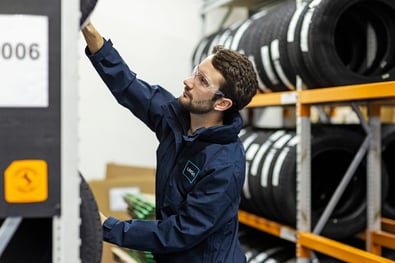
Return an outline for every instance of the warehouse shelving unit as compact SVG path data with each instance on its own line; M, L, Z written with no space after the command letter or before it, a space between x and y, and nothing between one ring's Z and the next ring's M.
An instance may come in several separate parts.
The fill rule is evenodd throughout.
M219 25L221 28L229 17L231 13L234 8L243 8L247 7L250 15L256 12L264 7L267 7L273 5L285 0L204 0L200 12L202 18L203 32L203 36L205 32L205 27L207 18L206 16L209 12L214 10L218 8L227 8L227 13L223 17ZM300 1L302 0L295 0Z
M394 262L380 256L382 245L395 250L395 220L381 218L381 205L380 158L380 105L392 102L395 98L395 81L385 82L306 90L265 94L257 94L250 103L248 108L287 105L295 105L297 109L297 130L301 142L298 146L297 191L298 207L297 212L297 229L293 229L271 221L248 213L244 211L239 211L239 218L241 223L251 226L279 237L296 243L298 262L309 262L312 250L349 262L390 262ZM330 104L347 103L360 103L368 106L370 110L369 127L371 134L368 140L369 146L368 154L367 181L367 212L368 216L366 232L361 238L366 239L366 251L320 236L318 231L312 231L310 226L311 218L310 202L311 198L310 149L310 107L315 104Z
M295 229L244 211L239 210L239 219L241 223L255 228L296 244L296 255L298 263L310 262L314 255L312 252L316 251L347 262L394 262L381 256L381 246L395 249L395 220L381 217L381 176L380 106L388 104L394 104L395 98L395 81L305 90L301 84L296 91L267 93L258 93L249 104L248 108L279 106L296 106L297 134L300 142L297 146L297 224ZM340 197L352 173L345 174L327 207L313 230L311 226L311 161L310 157L311 133L311 121L310 114L312 106L327 105L335 106L344 104L353 106L367 135L364 142L350 166L350 171L354 168L366 153L367 155L367 219L366 232L357 236L365 241L365 250L359 249L322 236L320 233L330 214ZM206 17L206 13L220 7L225 7L230 10L234 7L247 7L251 13L263 7L268 6L281 1L263 0L205 0L201 12L203 21ZM366 122L359 110L358 105L362 105L368 107L368 121ZM304 0L295 0L297 4L301 4Z

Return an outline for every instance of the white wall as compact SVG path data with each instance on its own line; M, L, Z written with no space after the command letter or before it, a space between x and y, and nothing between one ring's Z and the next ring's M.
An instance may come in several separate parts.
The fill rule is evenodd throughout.
M91 17L92 21L104 37L110 38L129 66L142 78L153 84L160 84L177 96L183 91L183 79L190 75L192 53L202 35L202 21L200 15L201 0L174 0L170 1L158 0L131 1L125 0L112 1L108 0L100 0L97 5ZM81 56L79 64L80 77L79 82L80 99L79 104L79 169L87 180L104 178L105 173L105 167L108 162L155 167L157 142L153 133L127 110L118 104L107 89L84 54L85 44L81 35L80 44ZM221 13L214 22L208 18L205 30L211 27L218 27L221 17Z

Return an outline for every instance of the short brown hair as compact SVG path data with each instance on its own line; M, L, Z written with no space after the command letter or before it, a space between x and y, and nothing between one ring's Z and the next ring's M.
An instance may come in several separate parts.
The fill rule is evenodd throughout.
M245 55L233 50L227 49L220 45L218 45L213 48L213 53L212 63L215 68L220 71L225 80L220 86L220 90L224 93L226 97L232 100L234 105L231 109L233 111L242 109L249 103L258 90L258 84L256 72L251 61Z

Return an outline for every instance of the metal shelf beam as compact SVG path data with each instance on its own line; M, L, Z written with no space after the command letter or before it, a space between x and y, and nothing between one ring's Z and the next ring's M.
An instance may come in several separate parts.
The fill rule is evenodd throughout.
M317 104L328 103L345 102L356 101L377 100L395 98L395 81L387 81L389 82L384 82L364 84L315 89L297 91L270 93L265 94L261 93L256 94L248 106L250 108L257 107L270 106L293 105L299 102L302 104Z
M347 262L368 262L375 263L373 262L382 263L389 263L394 261L371 253L330 239L310 233L306 232L298 232L298 243L303 246L330 256L341 260Z
M308 232L303 231L299 231L293 228L241 210L239 210L239 221L243 224L257 229L275 236L298 244L304 247L333 257L348 262L368 262L380 262L384 263L393 261L358 248L335 241L331 239ZM372 232L372 242L377 245L395 249L395 234L382 231ZM383 229L387 229L394 230L395 220L384 218L381 219ZM357 236L362 239L366 239L366 235L364 232Z

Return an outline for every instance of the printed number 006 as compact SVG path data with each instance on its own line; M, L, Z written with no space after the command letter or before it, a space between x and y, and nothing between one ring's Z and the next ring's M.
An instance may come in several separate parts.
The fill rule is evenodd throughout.
M37 43L33 43L29 45L28 45L21 43L17 43L14 45L10 43L7 42L5 43L0 44L1 50L1 58L5 60L18 59L18 60L29 59L36 60L40 58L39 46Z

